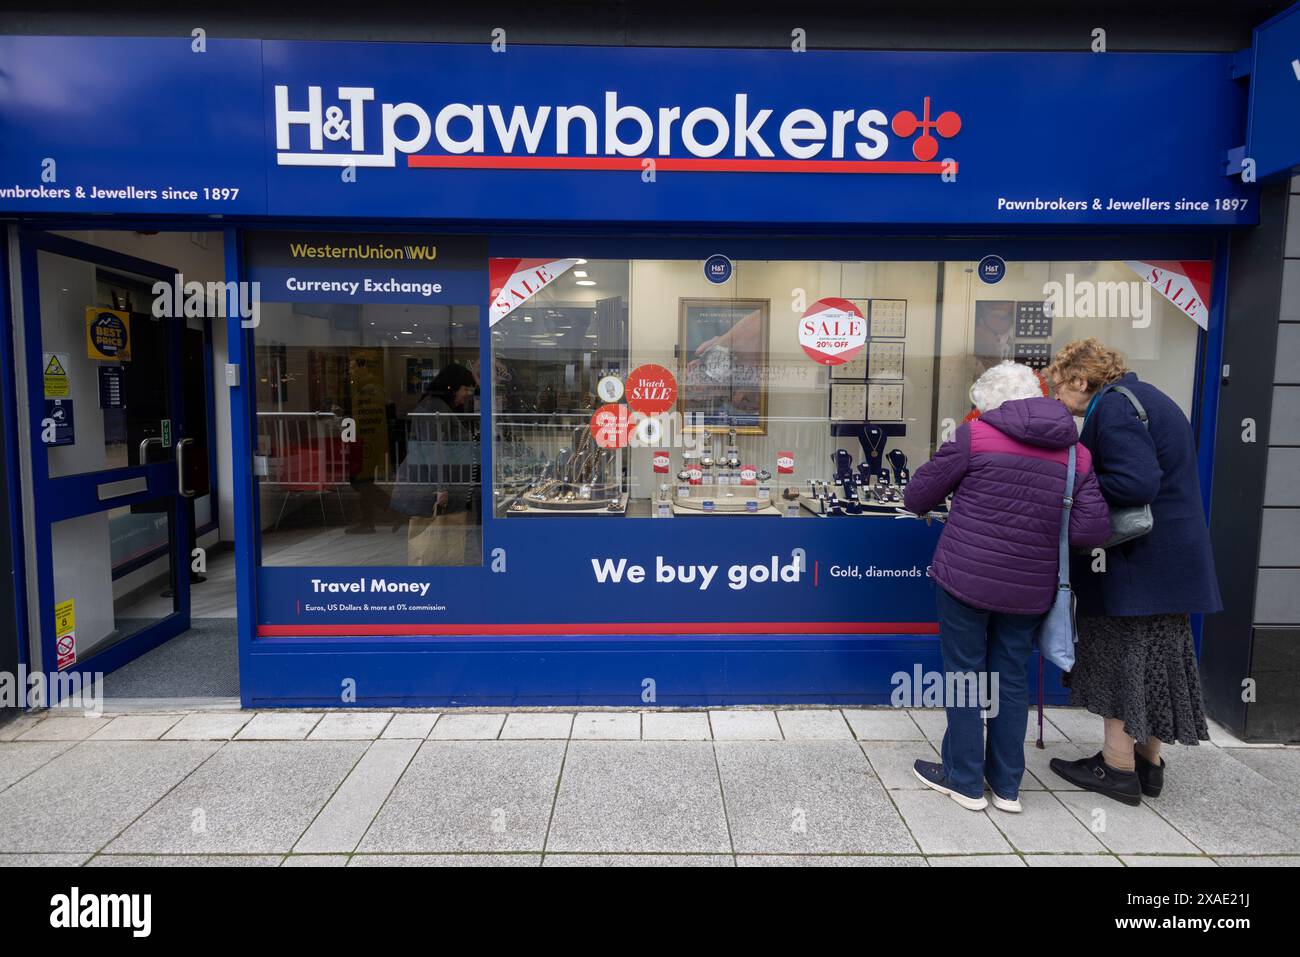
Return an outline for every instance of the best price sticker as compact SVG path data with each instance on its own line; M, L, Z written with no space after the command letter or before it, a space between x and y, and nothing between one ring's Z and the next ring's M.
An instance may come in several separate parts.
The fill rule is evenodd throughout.
M800 344L808 356L820 364L833 366L846 363L865 347L867 332L866 321L857 306L843 298L823 298L812 304L800 319L798 328Z

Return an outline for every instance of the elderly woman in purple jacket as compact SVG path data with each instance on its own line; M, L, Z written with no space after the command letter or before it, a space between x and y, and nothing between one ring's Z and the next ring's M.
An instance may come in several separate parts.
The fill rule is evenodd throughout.
M1059 545L1069 448L1076 449L1076 476L1069 532L1072 547L1100 546L1109 536L1109 516L1087 449L1079 443L1073 416L1058 400L1042 396L1038 376L1027 366L1005 361L982 374L970 394L981 416L961 427L912 478L905 493L905 508L923 516L954 492L951 507L930 568L935 583L946 696L955 688L970 687L969 676L980 689L997 689L996 703L989 707L986 743L979 701L945 700L948 723L941 749L942 763L915 761L914 772L922 782L973 811L987 807L983 786L987 780L995 808L1019 813L1019 791L1024 769L1024 741L1028 717L1027 666L1036 629L1051 605L1057 584Z

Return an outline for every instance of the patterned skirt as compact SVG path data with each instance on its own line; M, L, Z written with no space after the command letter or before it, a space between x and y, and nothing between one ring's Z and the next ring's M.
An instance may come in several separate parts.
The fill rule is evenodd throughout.
M1105 718L1123 719L1125 731L1139 743L1152 736L1166 743L1196 744L1209 738L1189 617L1186 613L1148 616L1116 617L1080 617L1077 621L1078 638L1075 667L1068 677L1071 705L1082 707Z

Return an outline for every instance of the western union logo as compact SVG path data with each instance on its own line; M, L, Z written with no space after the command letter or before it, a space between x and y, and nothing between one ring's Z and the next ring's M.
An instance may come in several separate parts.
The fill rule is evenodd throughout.
M437 255L437 247L432 245L396 245L362 244L345 246L289 242L291 257L298 259L328 259L406 261L434 261Z

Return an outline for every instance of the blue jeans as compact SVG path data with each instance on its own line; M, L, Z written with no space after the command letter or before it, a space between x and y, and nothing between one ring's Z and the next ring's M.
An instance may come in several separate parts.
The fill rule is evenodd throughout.
M1024 771L1024 747L1028 716L1028 689L1027 666L1035 634L1043 616L1006 614L972 607L936 585L941 648L945 672L945 698L947 725L941 749L944 774L950 788L968 797L981 798L985 779L996 795L1009 800L1017 798ZM995 687L988 675L997 675L995 715L988 718L986 746L978 698L967 694L965 703L948 699L947 689L953 688L953 673L976 674L980 691L991 695Z

